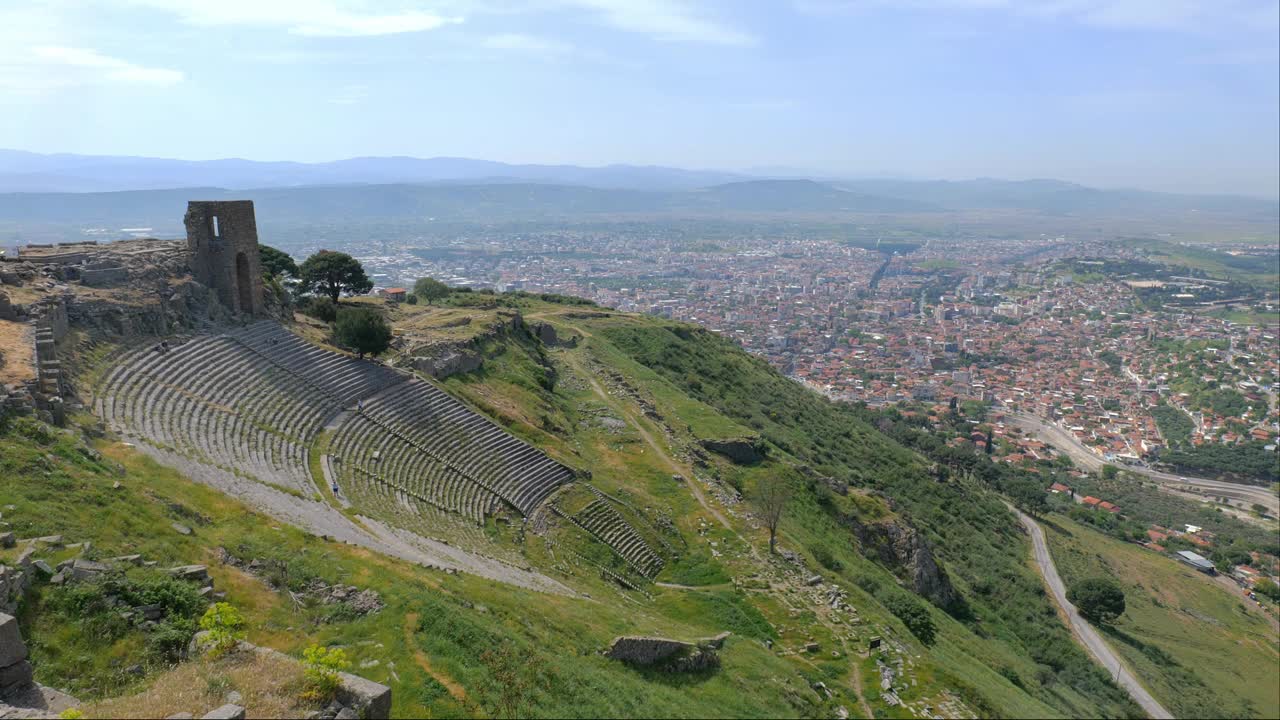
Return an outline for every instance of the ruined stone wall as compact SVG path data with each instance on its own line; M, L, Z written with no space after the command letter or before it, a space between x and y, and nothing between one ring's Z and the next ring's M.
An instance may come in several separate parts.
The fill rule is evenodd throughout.
M264 311L264 289L258 247L258 239L253 201L190 201L184 218L191 270L199 282L217 291L220 301L233 312L256 315Z

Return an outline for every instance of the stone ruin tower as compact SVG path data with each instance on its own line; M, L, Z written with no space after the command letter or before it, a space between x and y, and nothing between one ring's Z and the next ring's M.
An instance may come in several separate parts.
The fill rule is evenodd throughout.
M234 312L252 315L262 314L264 291L253 202L248 200L231 201L190 201L184 218L191 268L196 280L216 291L221 302Z

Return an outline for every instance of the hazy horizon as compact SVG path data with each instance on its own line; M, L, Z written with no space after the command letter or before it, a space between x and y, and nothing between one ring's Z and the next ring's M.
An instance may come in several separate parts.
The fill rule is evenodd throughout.
M702 173L722 173L741 177L706 183L706 187L727 182L778 179L799 179L828 182L880 180L923 183L939 181L960 183L976 181L1016 182L1066 182L1104 191L1136 191L1235 196L1274 201L1280 200L1280 195L1244 192L1180 191L1130 185L1105 185L1085 183L1070 178L1052 177L999 177L988 175L945 177L928 177L889 172L836 173L793 167L752 167L740 168L684 167L640 163L602 162L598 163L527 163L528 165L561 166L588 169L605 169L617 167L643 168L648 167ZM402 154L389 155L337 157L329 159L300 160L285 158L210 157L206 158L47 152L30 151L13 148L0 148L0 152L13 151L52 156L63 155L103 158L109 157L198 163L207 162L293 163L304 165L321 165L352 160L399 159L423 161L440 160L458 160L518 166L527 164L486 157L473 158L451 155L425 157ZM455 178L446 177L426 182L466 183L480 178L460 176ZM412 183L424 181L405 178L371 183L377 184ZM523 178L530 182L572 185L580 183ZM370 181L351 181L355 184L371 184ZM277 184L268 184L263 187L287 187ZM522 181L521 177L511 176L512 181ZM502 174L494 174L492 178L502 178Z
M0 127L6 146L33 152L205 159L317 162L356 157L464 157L516 164L643 165L742 172L782 166L817 177L931 179L1056 179L1095 187L1280 197L1280 14L1271 0L1067 0L1015 2L1011 0L798 0L786 3L691 3L672 0L536 0L498 4L477 0L376 4L332 0L272 2L175 0L100 0L0 9L0 88L7 100Z

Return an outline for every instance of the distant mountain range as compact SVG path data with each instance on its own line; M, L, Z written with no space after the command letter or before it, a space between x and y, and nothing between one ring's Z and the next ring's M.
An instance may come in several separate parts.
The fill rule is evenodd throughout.
M723 216L749 213L818 215L920 213L979 210L1011 210L1084 217L1156 217L1177 221L1210 215L1270 223L1280 217L1280 202L1239 196L1185 195L1129 190L1102 190L1054 180L1011 181L984 179L965 181L766 179L662 167L613 166L597 167L515 165L466 159L363 158L316 164L230 160L199 162L144 158L38 154L0 150L0 225L7 240L66 235L74 228L104 228L110 233L124 227L153 227L159 235L180 232L186 200L232 198L256 200L260 222L268 226L320 226L372 221L427 222L552 221L610 216Z
M654 166L611 165L600 167L583 167L567 165L519 165L463 158L363 157L321 163L267 162L233 159L194 161L139 157L33 153L0 149L0 192L92 192L214 186L233 189L344 184L380 184L440 182L535 182L594 187L663 190L696 188L748 179L753 176L725 172L689 170Z

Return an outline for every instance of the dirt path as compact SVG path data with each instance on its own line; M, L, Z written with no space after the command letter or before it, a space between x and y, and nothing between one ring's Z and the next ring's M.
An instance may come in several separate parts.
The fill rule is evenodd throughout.
M849 683L854 689L859 705L865 717L869 719L876 717L865 698L859 660L861 656L851 651L847 641L842 638L841 642L845 655L850 661Z
M1089 653L1142 708L1151 718L1168 719L1174 718L1142 685L1100 635L1078 612L1076 608L1067 600L1065 586L1057 572L1042 529L1032 518L1010 506L1025 528L1032 542L1034 559L1044 581L1056 603L1064 614L1074 637Z
M416 664L444 687L454 699L463 704L467 702L466 690L450 677L432 666L427 656L417 644L414 636L420 615L412 612L406 614L403 628L405 641L412 651Z
M672 473L687 478L685 483L701 507L718 521L722 526L731 531L737 533L725 516L709 502L694 478L691 469L677 462L655 439L631 409L624 404L615 401L602 386L594 374L583 368L575 362L576 367L586 378L594 393L608 406L623 414L644 441L664 463ZM580 327L568 325L579 332L584 332Z

